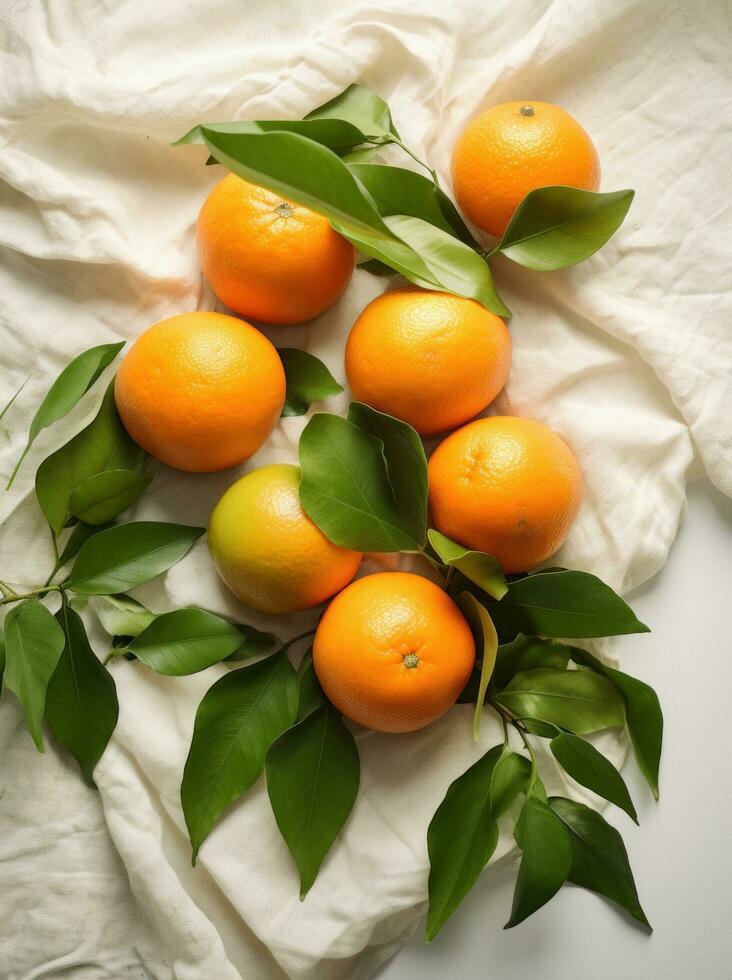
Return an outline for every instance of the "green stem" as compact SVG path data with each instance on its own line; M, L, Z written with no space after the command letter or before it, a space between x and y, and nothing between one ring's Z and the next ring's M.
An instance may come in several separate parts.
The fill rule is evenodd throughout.
M38 597L52 591L61 591L60 585L47 585L23 594L13 593L0 600L0 605L17 602L26 599Z
M127 647L123 647L119 648L112 647L103 662L104 667L115 657L120 656L124 656L128 652L129 652Z
M527 792L527 796L530 795L534 787L538 773L537 759L533 747L528 738L527 730L519 718L515 717L495 699L490 699L489 703L497 712L502 719L505 732L508 721L519 734L529 755L532 767L530 782Z
M439 179L436 171L423 161L405 144L399 138L392 137L391 141L397 145L415 161L429 173L435 185L439 188L440 186Z
M530 780L526 795L530 796L533 791L538 773L537 760L534 750L528 738L525 728L514 720L513 722L514 726L519 733L531 759L532 768Z
M50 585L53 579L62 566L59 560L59 556L58 541L55 533L51 528L51 534L53 550L55 558L55 562L52 570L45 582L43 587Z
M10 476L5 488L6 492L10 490L18 471L26 456L30 447L27 445L23 451L21 456L15 466Z
M57 561L52 570L50 574L44 583L44 587L49 586L55 576L62 566L58 561Z
M281 652L285 652L296 643L303 639L315 634L316 630L312 629L291 639L285 643L281 649Z

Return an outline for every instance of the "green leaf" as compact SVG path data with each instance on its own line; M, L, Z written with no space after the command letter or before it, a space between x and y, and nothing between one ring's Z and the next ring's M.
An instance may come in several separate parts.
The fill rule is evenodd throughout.
M254 134L224 134L210 131L203 125L201 132L213 156L236 174L312 209L328 218L335 230L346 237L359 249L372 257L385 262L417 284L433 288L447 288L430 270L421 256L397 235L391 232L379 214L371 198L340 158L329 149L295 133L277 132Z
M394 272L402 275L414 284L429 289L445 289L421 256L412 247L391 233L352 229L331 219L332 227L351 242L355 247L381 265L389 266Z
M31 378L26 378L16 390L4 406L0 412L0 422L2 420L24 388L30 379Z
M304 655L298 671L299 695L297 721L301 721L327 701L323 692L314 669L312 654L312 647Z
M95 595L93 601L95 611L103 627L110 636L118 636L135 637L145 630L157 616L136 599L124 594L110 595Z
M645 632L649 632L648 627L639 621L629 606L608 586L595 576L584 572L562 569L531 574L510 583L506 594L500 603L490 603L489 608L501 639L511 640L520 633L562 638L587 638Z
M58 535L71 518L70 499L74 491L93 475L109 470L128 469L139 469L145 457L145 452L130 439L120 421L114 402L114 381L107 390L97 415L90 424L60 449L44 460L37 471L35 487L40 506L52 530Z
M585 740L568 732L561 732L550 741L550 748L555 758L570 776L582 785L622 809L638 824L637 815L626 785L618 770L592 745Z
M498 559L486 553L468 550L434 529L427 531L429 542L443 563L457 569L467 578L493 598L499 600L506 594L508 587Z
M86 781L93 786L93 770L104 752L117 723L119 707L114 680L98 659L89 643L83 622L78 614L64 601L56 616L65 638L64 648L48 687L46 702L46 713L49 724L56 738L77 759Z
M348 121L366 135L380 137L391 135L399 137L392 120L388 104L375 93L365 86L353 83L337 96L310 112L305 118L306 120L321 119L335 119Z
M474 703L477 701L480 684L481 670L476 664L465 686L457 699L457 704L466 703Z
M84 594L115 594L137 586L159 575L185 556L206 529L169 523L147 522L136 522L115 526L100 532L82 546L77 556L68 581L68 588Z
M69 499L69 508L73 516L87 524L100 526L110 522L140 497L152 479L149 475L126 469L114 469L95 474L87 479L74 490Z
M545 787L537 771L534 770L533 764L529 759L525 759L528 765L529 777L528 784L525 791L526 796L532 796L544 803L548 803ZM515 823L513 836L520 849L523 848L524 838L524 828L527 810L525 806L522 808L518 818Z
M492 621L488 612L471 593L463 592L458 598L458 604L469 624L475 638L477 657L481 664L480 677L474 714L473 731L474 740L478 741L483 707L488 684L495 666L497 650L497 635Z
M358 164L371 162L383 149L383 144L372 145L370 144L365 144L351 151L343 152L337 151L344 162ZM389 274L393 274L392 269Z
M297 678L285 654L281 652L256 664L230 672L212 686L201 701L196 716L192 741L185 767L181 789L181 802L192 846L192 861L194 865L201 845L224 809L241 796L261 775L267 750L274 740L293 724L297 710Z
M551 739L555 737L560 728L556 724L535 720L537 719L524 718L523 723L529 733L545 738Z
M302 433L299 445L299 458L302 475L299 498L306 513L331 541L338 545L360 551L392 552L419 549L419 542L412 537L396 505L386 467L383 442L346 419L327 413L318 413L311 418Z
M562 671L549 668L539 668L518 673L503 691L496 695L496 699L516 717L531 718L557 725L575 733L583 734L609 727L624 725L624 708L622 700L612 683L601 675L582 670Z
M3 681L6 659L4 632L0 630L0 694L2 693Z
M400 274L416 285L430 290L443 290L446 288L429 266L424 257L417 251L395 234L384 236L373 233L368 234L347 229L335 222L330 222L335 230L350 240L356 249L371 257L375 260L391 267L394 272Z
M396 271L394 269L377 259L371 259L357 263L356 267L375 275L385 277L392 277L396 275Z
M577 663L588 667L608 677L620 692L625 702L626 721L638 765L650 786L655 798L659 797L658 779L663 737L663 716L658 697L653 688L641 681L614 668L607 666L588 652L571 647L571 659Z
M490 803L492 812L499 816L506 811L520 794L526 794L531 781L532 769L531 762L525 757L520 755L504 746L503 752L497 762L493 774L490 791Z
M73 527L59 558L57 564L57 568L60 569L72 559L78 552L84 543L91 537L102 529L106 529L106 525L98 526L94 526L88 525L82 522L77 522Z
M142 663L161 674L172 676L180 676L195 673L223 660L241 647L243 638L237 626L220 617L199 608L186 608L159 615L130 643L129 648Z
M261 655L270 649L277 642L276 638L272 633L261 631L251 626L244 624L236 624L240 637L241 645L231 654L225 658L228 662L245 660Z
M605 193L598 193L562 186L552 186L534 189L524 198L511 219L498 247L511 260L529 268L537 270L552 270L564 268L585 260L604 245L621 225L633 200L634 191L628 190Z
M499 645L494 675L496 686L500 689L506 685L515 674L528 670L541 667L565 670L569 660L569 647L557 641L519 634L514 641Z
M418 285L455 292L478 300L497 312L508 313L495 292L487 264L470 248L447 233L417 218L401 215L382 219L371 197L342 160L330 149L294 132L258 132L222 133L201 125L200 134L216 159L238 175L324 215L338 232L371 257L386 263Z
M650 925L640 904L626 849L620 835L600 814L581 803L559 797L552 797L549 801L550 808L562 821L570 834L572 854L572 862L569 881L606 897L628 911L636 919L650 929Z
M499 315L509 317L511 313L496 291L488 263L469 246L457 240L450 234L418 218L401 214L390 216L384 219L389 229L403 241L408 244L427 266L431 279L439 288L477 301L490 311Z
M300 722L283 734L270 746L265 763L267 788L275 820L300 872L300 898L304 898L314 882L322 862L349 815L357 795L360 776L360 762L355 740L332 705L326 703L309 714Z
M286 381L286 398L282 413L282 417L301 416L307 412L312 402L322 400L343 391L342 386L337 383L323 362L308 352L293 348L280 348L278 351L285 371Z
M406 215L427 221L472 247L475 243L467 227L450 199L433 181L419 173L402 168L380 164L350 163L349 167L373 199L381 216Z
M203 129L224 135L257 134L273 132L288 132L298 134L331 149L340 155L349 152L365 141L365 135L361 130L345 119L312 119L300 120L276 120L236 121L221 123L206 123L202 126L196 126L173 144L205 143Z
M397 509L401 517L402 525L420 547L426 543L428 501L428 478L427 461L422 441L417 432L407 423L359 402L352 402L348 411L348 420L383 443L383 452L389 481Z
M281 132L226 134L201 126L201 133L208 148L217 160L239 176L310 208L350 231L389 238L390 233L374 206L346 165L329 149L295 133Z
M430 867L428 888L429 902L425 940L431 941L454 912L474 885L494 851L498 840L497 814L491 809L491 789L494 771L502 754L502 745L494 747L450 785L428 828L427 839Z
M5 489L10 488L17 472L35 439L41 431L67 415L91 387L124 346L124 341L119 343L102 345L89 349L76 357L64 368L52 385L35 414L30 427L26 445Z
M16 695L23 708L28 729L38 750L44 751L42 728L48 684L64 648L64 634L51 612L36 598L22 602L11 610L4 621L5 655L4 686Z
M515 887L511 916L504 928L512 928L534 913L551 899L566 881L571 870L572 854L570 836L566 827L545 802L533 794L527 798L522 814L521 844L522 856Z

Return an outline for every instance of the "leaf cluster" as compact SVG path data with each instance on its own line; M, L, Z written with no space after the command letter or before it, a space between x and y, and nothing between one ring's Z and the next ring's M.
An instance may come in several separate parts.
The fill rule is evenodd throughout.
M152 478L141 471L146 456L127 434L116 412L112 379L91 422L39 464L35 480L36 498L49 526L54 552L53 566L45 584L23 593L0 580L0 605L12 605L0 631L0 682L19 699L30 734L40 752L44 750L43 723L45 718L56 740L75 757L87 782L93 785L93 772L117 724L118 705L114 678L90 646L84 622L72 605L75 597L91 597L101 622L113 640L109 657L125 654L166 675L188 674L224 659L256 657L273 647L275 637L197 609L183 609L157 616L126 593L161 574L186 555L205 529L155 521L114 523L141 496ZM40 432L66 416L95 384L124 345L112 344L90 349L75 357L57 377L33 418L25 449L8 483L9 487L28 451ZM42 600L45 595L61 599L55 616Z
M496 289L487 258L498 253L527 268L544 271L564 268L587 259L607 242L624 220L633 198L633 190L597 193L559 186L535 189L521 202L503 236L489 254L475 238L440 185L437 174L414 154L399 136L386 103L366 87L355 84L301 120L261 120L198 124L177 143L202 143L208 148L210 163L220 163L239 176L320 213L367 258L362 267L379 274L399 274L423 288L450 292L476 300L499 316L511 315ZM398 147L425 170L427 174L373 160L388 144Z
M497 845L499 820L513 820L523 854L509 926L517 924L548 901L566 880L600 892L645 924L620 836L598 813L572 800L546 799L530 738L548 738L551 753L570 779L638 819L623 777L586 737L606 728L628 728L639 766L657 797L663 721L657 697L647 684L609 666L567 640L648 632L625 601L595 575L558 567L506 578L494 556L468 550L428 526L426 461L417 434L406 424L354 402L346 419L324 413L314 415L300 440L301 501L306 512L325 534L344 547L382 551L409 551L422 554L444 578L444 584L466 616L476 639L477 665L460 700L475 703L473 729L476 740L485 706L501 717L507 736L452 785L430 825L428 840L431 865L427 938L431 940L473 885ZM514 749L508 732L519 738L528 758Z
M647 631L626 603L596 576L563 568L507 577L494 556L464 548L429 526L426 457L421 438L408 424L355 402L345 418L325 412L312 415L300 438L301 504L330 541L355 550L421 554L463 611L476 639L477 665L459 701L473 704L473 735L477 741L484 711L498 713L505 737L451 784L427 831L430 862L427 938L431 940L469 892L495 850L501 824L511 824L522 854L508 927L534 913L568 881L606 896L647 927L620 834L591 807L545 793L531 739L546 738L553 757L571 780L638 819L623 777L592 743L593 732L627 726L639 766L657 798L663 722L654 690L566 641ZM156 614L127 593L170 568L193 548L204 529L162 522L117 520L149 486L144 453L127 435L116 411L112 379L91 422L38 466L34 489L53 542L54 564L44 585L22 593L0 579L0 605L12 604L0 634L0 682L19 699L34 744L43 751L43 721L77 761L88 783L115 729L119 707L109 659L121 656L165 676L183 676L224 662L233 668L220 675L199 704L180 790L194 861L217 820L264 774L274 818L297 866L303 898L354 807L361 769L355 737L320 689L309 650L295 671L287 651L310 633L279 646L274 636L195 607ZM470 297L502 316L510 313L495 289L485 250L475 239L428 166L425 175L374 160L390 143L417 160L402 140L385 102L363 86L354 85L301 120L267 120L198 125L180 141L204 143L212 161L318 212L370 259L363 267L378 274L400 273L417 285ZM604 244L620 225L631 203L632 190L600 194L552 186L529 193L492 251L534 270L559 269L583 260ZM8 483L9 487L36 438L73 409L112 363L122 344L95 346L72 360L52 385L31 422L26 445ZM324 364L305 351L280 350L288 384L283 416L304 415L313 403L343 391ZM96 657L74 599L87 596L111 642L105 663ZM61 600L55 616L43 600L48 596ZM15 402L22 386L0 413L1 419Z

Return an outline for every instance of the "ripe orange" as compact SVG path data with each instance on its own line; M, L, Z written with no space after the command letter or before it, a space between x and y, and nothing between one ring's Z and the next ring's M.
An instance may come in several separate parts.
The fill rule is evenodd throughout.
M314 668L326 696L347 717L358 723L380 731L405 732L416 730L434 721L453 705L471 674L475 659L475 645L469 626L458 608L442 589L423 577L408 573L390 572L369 575L354 582L330 603L317 629L313 648Z
M528 192L542 186L561 185L596 191L600 183L600 165L596 150L589 136L576 120L559 106L537 101L504 103L488 109L470 122L456 143L452 161L453 185L458 204L472 222L492 235L502 235L515 209Z
M258 450L277 422L285 399L285 374L276 349L265 336L245 321L218 313L197 312L173 316L149 328L135 342L123 359L115 384L115 398L120 417L131 437L153 456L171 466L187 471L208 472L225 469L245 460Z
M489 553L498 558L507 573L529 570L552 555L564 541L578 512L582 496L582 478L578 463L568 446L555 432L538 422L522 418L497 416L475 421L451 434L435 450L429 462L429 503L433 521L439 531L468 548Z
M383 294L364 309L351 330L345 350L346 373L355 399L407 422L423 435L435 434L464 423L484 409L506 384L511 364L511 337L503 321L475 301L447 293L406 288Z
M351 243L334 231L327 219L304 207L230 173L212 191L204 203L198 219L197 236L203 272L218 298L236 313L269 324L294 324L309 320L319 315L337 299L349 281L354 268L355 252Z
M321 603L351 581L361 561L362 554L336 546L328 540L303 511L299 499L300 470L296 465L274 464L254 470L237 481L223 495L212 512L208 533L209 550L221 576L233 593L245 604L267 613L282 613L304 609Z

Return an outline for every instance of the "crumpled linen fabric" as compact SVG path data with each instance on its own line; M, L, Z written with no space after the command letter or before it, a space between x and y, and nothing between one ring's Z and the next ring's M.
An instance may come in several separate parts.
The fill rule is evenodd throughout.
M131 339L161 317L216 305L200 274L193 237L197 210L223 170L205 167L203 148L169 144L198 121L301 116L358 80L387 98L403 138L449 182L450 149L465 122L483 107L515 98L561 103L584 124L598 146L605 190L634 186L638 193L624 226L602 251L576 269L541 275L499 260L493 266L498 287L513 311L514 360L511 380L494 409L539 418L563 434L580 458L587 486L583 511L557 561L594 572L624 592L662 567L683 513L686 479L704 471L721 489L731 492L729 388L730 180L725 134L730 126L729 8L721 2L514 0L510 2L385 2L182 0L174 4L15 1L0 12L3 91L0 113L0 311L2 364L0 405L29 374L31 379L0 427L0 474L10 473L36 405L64 362L92 344ZM306 900L299 902L296 872L275 825L261 781L214 829L192 870L178 789L197 703L225 667L174 680L123 661L112 665L121 703L119 726L96 773L99 793L84 787L73 764L51 746L38 758L8 692L0 705L0 878L5 927L0 931L0 959L7 977L140 977L224 980L291 977L336 980L366 977L410 934L425 908L427 870L426 827L449 783L500 737L487 714L478 746L471 741L470 706L460 706L425 731L394 737L358 729L362 787L352 816ZM0 496L2 576L26 585L40 581L50 563L50 542L32 494L32 474L39 461L92 417L102 388L60 424L39 437L11 493ZM156 611L196 603L288 637L316 622L317 613L277 618L256 615L237 604L215 577L202 540L187 559L136 593ZM320 356L343 381L343 342L360 309L385 288L383 280L358 270L342 299L312 324L265 331L280 346L301 346ZM240 474L184 475L149 461L154 483L131 516L204 525L218 496ZM294 460L304 419L287 418L242 472L272 461ZM629 670L643 675L643 637L629 637L603 648ZM625 751L621 739L605 734L604 747L617 762ZM99 653L106 642L91 613L85 617ZM396 567L396 558L373 557L365 570ZM497 859L511 852L510 834L502 834ZM414 166L392 149L388 160ZM342 412L346 394L327 403Z

